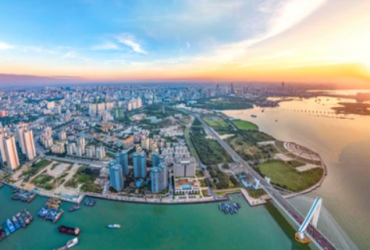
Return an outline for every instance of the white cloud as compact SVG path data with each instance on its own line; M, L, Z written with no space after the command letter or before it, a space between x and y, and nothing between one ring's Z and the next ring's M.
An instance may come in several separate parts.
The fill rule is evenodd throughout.
M65 53L67 54L62 55L62 58L75 58L76 56L77 55L73 52L71 51L69 52Z
M186 45L187 45L187 49L191 48L190 47L190 44L187 40Z
M12 49L15 47L13 46L3 42L0 42L0 50L5 50Z
M148 54L147 53L135 39L131 34L130 34L125 33L118 36L117 37L118 42L119 42L129 47L134 51L137 53L146 54Z
M93 50L115 50L119 49L118 45L114 43L110 42L106 42L106 43L98 45L92 47Z

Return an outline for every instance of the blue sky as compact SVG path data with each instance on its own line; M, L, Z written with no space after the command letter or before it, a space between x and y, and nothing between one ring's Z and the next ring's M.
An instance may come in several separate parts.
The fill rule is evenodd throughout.
M272 75L278 70L317 65L330 65L346 63L355 63L370 67L370 54L364 49L370 38L366 31L370 24L369 11L369 0L357 0L353 2L346 0L176 0L169 1L161 0L19 0L1 0L0 7L0 74L31 75L50 77L61 76L112 81L118 81L124 79L142 79L143 75L147 75L146 79L152 78L161 79L189 78L204 79L226 79L235 75L240 80L264 79L262 75Z

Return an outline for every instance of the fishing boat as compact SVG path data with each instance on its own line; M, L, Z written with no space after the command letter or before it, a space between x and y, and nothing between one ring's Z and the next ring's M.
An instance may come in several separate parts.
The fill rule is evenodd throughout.
M79 242L79 241L77 237L73 239L69 241L68 241L66 245L68 248L69 249L77 245Z
M73 228L62 225L58 227L58 231L61 233L75 236L79 236L81 232L79 228Z
M121 227L121 225L117 224L111 224L107 225L108 228L113 229L120 229Z
M7 219L6 222L6 224L11 234L12 233L16 230L16 229L10 219Z
M72 212L80 209L81 208L80 205L76 205L71 207L70 206L69 212Z

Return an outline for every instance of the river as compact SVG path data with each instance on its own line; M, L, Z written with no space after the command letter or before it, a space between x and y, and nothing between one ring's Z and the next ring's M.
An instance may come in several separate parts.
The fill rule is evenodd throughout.
M321 155L328 168L328 174L322 186L309 195L313 197L322 197L324 205L335 219L354 242L359 249L370 249L370 176L370 117L355 115L335 115L330 108L336 106L338 102L353 101L326 97L319 97L320 101L316 101L316 98L306 99L297 99L280 103L280 108L255 108L247 110L233 110L223 112L229 116L254 122L259 126L260 130L269 134L280 140L296 142L317 152ZM250 116L257 115L256 119Z

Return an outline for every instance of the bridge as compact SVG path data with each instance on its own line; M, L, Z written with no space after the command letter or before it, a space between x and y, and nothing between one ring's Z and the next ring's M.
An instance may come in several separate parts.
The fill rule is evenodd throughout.
M336 250L337 248L316 228L316 224L314 225L310 223L312 217L310 213L313 208L315 210L317 205L314 204L309 213L306 219L276 190L269 184L269 182L258 173L228 145L225 141L223 141L215 131L202 120L198 114L191 112L187 110L181 110L197 118L202 124L204 128L208 130L225 150L233 159L235 161L240 163L255 179L259 181L259 185L271 198L280 209L300 228L296 235L296 239L301 242L306 243L310 241L316 245L319 249L324 250ZM309 238L309 240L298 240L304 238L305 236ZM317 224L317 220L315 217L314 220ZM320 207L321 205L321 198L320 200Z

